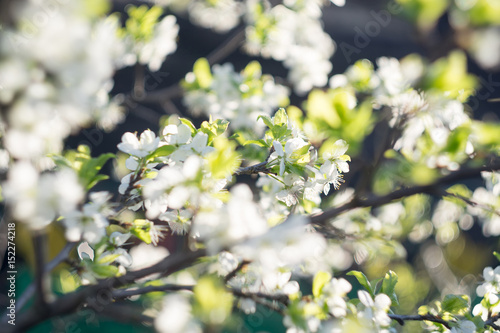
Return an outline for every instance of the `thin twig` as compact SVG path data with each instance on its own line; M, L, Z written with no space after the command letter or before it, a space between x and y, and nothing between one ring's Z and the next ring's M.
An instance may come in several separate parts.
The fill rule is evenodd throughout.
M242 44L245 38L245 29L246 28L242 27L238 29L231 35L220 45L212 52L206 57L208 61L211 66L221 61L239 48ZM146 102L160 102L173 99L182 96L184 92L182 88L179 84L175 84L164 89L161 89L147 94L142 100Z
M270 157L274 151L274 147L271 147L271 148L266 158L266 160L257 164L246 167L242 167L235 171L234 175L248 175L261 173L272 174L271 170L267 167L268 162Z
M236 175L248 175L262 173L269 173L271 172L269 168L267 166L267 161L265 161L260 163L246 167L244 167L240 168L233 173Z
M500 313L489 318L485 321L485 329L487 325L488 326L489 326L496 330L500 330L500 326L496 325L495 322L500 319Z
M280 304L285 307L289 304L289 300L287 295L283 295L275 294L277 295L266 294L258 292L257 293L247 292L237 289L228 288L228 290L234 295L238 297L244 298L248 298L259 304L260 304L278 313L283 316L285 315L284 309L278 305Z
M192 291L194 287L193 285L182 285L166 284L168 285L152 286L148 286L140 288L118 289L113 291L112 294L114 299L120 299L129 297L133 296L146 294L152 292L157 292L174 291L185 290Z
M450 323L437 316L429 315L431 314L421 315L404 315L388 314L389 317L393 320L397 321L400 325L404 325L405 320L406 321L429 321L442 324L443 325L447 328L450 329Z
M251 261L246 260L242 260L237 266L237 267L224 277L224 282L227 283L234 277L235 277L238 272L242 270L243 267L251 263Z
M289 304L289 299L287 295L283 294L268 294L260 292L251 292L243 291L239 289L228 288L228 290L236 296L241 297L253 299L258 298L262 298L271 301L276 301L286 306Z
M486 205L473 200L458 194L448 192L448 191L443 190L442 193L442 197L446 196L455 198L461 200L467 204L468 205L473 207L477 207L481 209L496 215L500 217L500 211L498 211Z
M233 34L231 34L228 38L206 57L210 65L218 63L224 59L239 48L243 43L245 39L245 27L243 26L236 30Z

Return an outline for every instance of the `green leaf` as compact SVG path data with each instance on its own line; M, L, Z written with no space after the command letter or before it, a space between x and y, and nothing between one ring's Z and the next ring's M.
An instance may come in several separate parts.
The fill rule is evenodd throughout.
M97 174L96 176L92 178L92 179L87 186L87 189L91 189L92 188L98 183L101 181L109 179L109 176L104 174Z
M257 120L262 119L265 124L268 128L272 129L274 126L273 122L269 116L263 115L259 115L261 116L258 116Z
M493 254L497 259L498 260L500 261L500 253L499 253L496 251L494 251Z
M213 145L216 150L208 154L206 158L213 177L216 179L221 179L229 176L235 172L241 163L241 159L238 153L235 152L236 147L236 143L230 141L226 138L223 135L214 139Z
M211 72L210 65L207 59L205 58L199 58L195 63L193 67L193 72L200 87L200 88L204 89L208 89L210 86L213 80Z
M446 295L442 302L442 309L443 311L458 315L462 315L468 311L469 305L469 300L468 296L464 295Z
M103 175L98 176L98 173L101 169L104 164L110 159L115 158L115 154L109 153L100 155L96 158L90 158L90 155L84 156L79 156L82 163L80 169L78 173L80 180L87 190L91 188L97 184L100 180L107 179L103 177ZM89 154L89 151L84 153Z
M230 315L233 304L233 295L226 290L220 280L213 276L203 276L197 283L193 290L194 297L193 312L197 318L207 324L218 325L222 324Z
M248 140L243 143L244 146L251 144L253 144L257 145L261 147L269 147L269 146L265 140L261 139L259 140Z
M155 26L163 12L162 7L154 6L149 9L147 5L142 5L138 7L131 5L127 10L129 17L125 24L125 34L131 35L135 40L142 41L147 41L151 39L153 35Z
M320 296L324 285L330 281L332 277L330 273L328 272L320 271L319 270L314 277L312 287L312 292L314 296L316 298Z
M147 156L147 160L152 160L157 157L166 156L170 155L171 154L177 149L175 146L169 145L165 145L163 146L157 148L157 149Z
M274 125L285 126L289 125L288 124L288 117L286 112L284 108L279 108L274 117L273 116L274 124Z
M424 80L424 89L435 89L446 94L451 98L455 98L464 103L473 92L478 82L477 78L467 72L467 56L461 51L452 51L448 57L436 60L430 67Z
M262 69L260 63L257 61L252 61L244 68L243 73L244 77L259 78L262 74Z
M151 222L147 220L143 219L135 219L133 226L129 229L130 233L147 244L151 244L152 240L151 239L150 230L151 226Z
M390 271L386 273L382 282L381 292L389 296L394 305L399 304L397 296L395 292L395 287L398 281L398 277L396 273L392 271Z
M56 165L60 167L67 167L71 168L73 167L71 161L70 161L66 158L62 156L53 154L54 155L50 155L50 156Z
M97 262L95 263L100 264L107 264L111 263L121 255L119 254L110 254L99 258Z
M181 122L189 127L191 131L191 135L192 134L196 133L196 128L190 120L186 118L179 118L179 119Z
M353 270L353 271L348 272L347 275L354 276L363 287L369 292L372 297L374 297L374 291L369 281L365 275L362 272Z
M323 91L319 90L313 90L309 95L307 101L307 116L311 118L314 121L321 120L327 123L330 127L334 128L338 128L341 124L341 120L338 113L333 106L331 94L330 95Z
M103 278L115 276L118 274L118 268L117 266L109 265L92 265L91 268L94 273Z
M224 134L227 129L229 125L229 121L222 119L216 119L214 123L215 123L216 127L216 136L218 136Z
M291 157L295 159L298 159L309 152L310 144L308 144L296 150L292 153Z

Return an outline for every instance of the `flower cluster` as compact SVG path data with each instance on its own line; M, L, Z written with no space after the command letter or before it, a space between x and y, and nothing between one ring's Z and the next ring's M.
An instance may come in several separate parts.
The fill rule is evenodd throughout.
M286 1L281 5L271 7L269 1L248 1L246 39L246 51L252 55L259 54L265 57L270 57L279 61L283 61L285 67L289 69L289 79L293 84L297 93L304 94L312 88L325 86L328 81L328 75L332 68L329 60L334 51L334 45L329 35L324 32L320 20L322 1Z
M139 7L130 6L127 11L129 17L125 23L125 27L120 30L124 45L124 53L122 60L125 65L131 65L137 63L147 65L150 70L154 72L160 69L167 55L175 52L177 45L176 40L178 35L179 27L176 23L176 18L171 14L159 19L163 12L161 8L156 6L149 8L145 5Z
M482 172L481 174L487 186L476 188L473 193L471 199L477 203L476 207L468 207L468 211L472 214L479 217L479 219L482 225L484 235L489 236L496 236L500 235L500 218L499 214L500 206L500 173L496 172Z
M2 80L0 92L0 107L8 110L2 118L2 134L4 147L13 158L38 160L42 159L49 153L60 153L63 146L63 140L70 134L93 121L97 120L109 129L122 118L118 106L108 98L108 92L112 86L108 84L120 60L123 48L122 44L117 36L117 20L111 18L99 18L85 2L58 3L50 13L51 17L41 24L35 18L47 16L44 4L36 1L26 1L15 11L13 21L19 23L19 27L6 27L1 31L0 56L0 76ZM90 17L80 14L85 11Z
M193 72L189 72L186 76L183 85L186 91L184 102L190 111L195 115L202 113L208 116L230 120L230 127L233 131L238 130L246 130L250 132L262 133L264 127L257 120L260 115L269 115L278 107L287 105L289 92L287 88L274 82L271 76L262 74L261 67L258 62L251 62L239 73L235 72L232 64L214 65L212 73L206 60L202 58L195 63Z
M403 130L402 136L394 143L393 148L403 154L409 161L422 162L429 168L447 168L454 171L460 163L474 153L473 140L467 135L471 120L465 111L463 104L472 93L476 84L476 78L466 72L465 64L466 58L462 53L454 52L446 59L440 59L428 67L421 58L415 55L408 56L400 61L394 58L381 58L377 60L378 67L376 71L368 60L362 60L347 69L345 73L333 76L330 80L330 88L353 88L372 94L375 108L388 107L391 113L390 126ZM447 73L453 72L462 79L437 80L436 72ZM451 146L453 140L458 140L457 136L464 140L457 148Z
M342 174L349 171L348 162L350 158L346 153L348 146L344 140L338 140L332 145L330 150L324 152L321 158L317 158L317 152L305 138L293 121L289 119L284 109L280 109L273 118L265 117L260 117L269 129L266 133L264 139L257 142L251 141L249 142L271 147L271 153L267 160L267 167L275 173L275 175L266 175L261 177L271 177L273 181L279 182L280 186L274 185L266 186L267 181L260 181L260 185L266 188L267 192L273 191L277 199L283 202L288 206L294 206L302 200L310 202L314 205L320 205L320 193L328 194L332 184L337 190L342 180Z
M172 231L181 234L187 233L190 229L191 220L195 212L204 207L220 207L222 202L217 196L221 193L227 182L227 178L238 166L238 156L231 147L227 140L222 138L216 139L227 129L228 123L219 121L213 122L204 122L201 129L197 130L189 121L182 118L182 122L165 126L159 138L150 130L144 131L139 138L135 134L125 133L118 147L121 151L130 155L126 162L126 166L131 172L123 177L118 191L131 202L130 209L136 210L142 207L146 210L146 217L153 219L157 218L168 223ZM220 158L222 153L228 160L224 166L216 163L215 159ZM157 169L159 163L164 166ZM220 150L216 151L215 144ZM230 146L220 146L226 144Z

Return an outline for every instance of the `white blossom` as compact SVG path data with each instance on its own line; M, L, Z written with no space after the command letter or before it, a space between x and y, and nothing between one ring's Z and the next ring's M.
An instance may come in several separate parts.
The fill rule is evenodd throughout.
M364 325L372 326L375 328L385 327L390 326L391 320L387 314L387 312L390 308L392 302L388 296L384 294L378 294L373 300L369 293L363 290L358 290L358 297L361 303L365 307L360 311L358 313L358 317Z
M122 142L118 144L118 149L128 154L141 158L145 157L155 150L159 146L160 138L156 137L155 133L150 130L146 130L141 134L139 140L136 135L127 131L122 137Z
M37 170L28 162L18 162L13 165L8 174L7 182L3 186L3 193L7 199L8 204L12 207L12 212L14 219L27 224L30 228L37 229L41 229L45 227L61 215L69 214L75 210L77 206L83 199L83 188L79 183L76 175L71 169L66 169L53 173L38 174Z
M112 196L107 192L94 192L90 194L90 202L84 205L81 211L74 211L68 214L63 221L66 228L65 232L66 238L70 241L79 241L84 240L91 244L94 244L100 241L102 237L106 235L106 228L109 224L107 217L111 215L112 212L108 205L108 201Z
M191 306L186 295L180 294L169 294L163 298L163 305L162 309L155 320L155 328L161 333L201 333L202 331L201 327L195 322L191 310Z

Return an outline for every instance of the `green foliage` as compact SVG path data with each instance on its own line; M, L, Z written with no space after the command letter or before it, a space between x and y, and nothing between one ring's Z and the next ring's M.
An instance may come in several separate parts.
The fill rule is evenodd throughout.
M214 123L211 119L208 121L203 121L200 127L200 131L208 135L208 141L207 141L209 145L211 144L215 137L217 137L221 135L227 130L229 123L227 120L217 119Z
M372 297L374 297L375 293L375 291L370 282L364 273L360 271L356 271L354 270L349 272L348 271L347 275L354 276L360 284L360 285L364 287L365 290L369 292Z
M159 147L154 151L146 157L146 161L153 161L158 157L164 157L169 155L173 153L176 149L176 147L174 146L169 145L165 145Z
M473 75L467 73L467 59L465 54L460 51L452 51L447 58L442 58L431 64L423 81L423 88L427 90L436 90L440 93L451 98L455 98L464 103L473 94L478 83L477 78Z
M240 155L236 151L236 143L227 139L223 136L219 136L213 141L213 145L216 150L208 155L207 158L208 164L213 178L218 179L229 177L237 170L241 163Z
M500 137L498 134L500 131L500 123L486 122L476 121L472 121L471 128L472 137L473 137L476 144L475 146L482 150L486 152L491 151L498 152L500 148Z
M111 153L102 154L96 158L92 158L90 148L85 145L81 145L75 150L69 150L63 155L65 156L52 155L54 162L61 167L69 167L75 170L79 178L80 183L88 190L95 186L100 181L108 179L110 176L103 174L99 174L99 172L104 165L108 160L117 157Z
M153 36L154 28L163 12L162 8L157 6L153 6L149 9L147 5L142 5L138 7L133 5L130 5L127 10L128 18L125 23L125 27L118 33L123 36L129 35L137 41L149 41Z
M213 78L208 60L205 58L200 58L194 63L193 70L193 75L189 82L186 80L181 81L181 85L182 85L184 89L188 90L193 89L201 89L205 90L210 88Z
M396 0L403 8L403 15L418 26L423 29L428 29L433 26L436 22L444 13L448 7L450 2L449 0Z
M261 119L269 129L266 132L265 139L264 139L268 147L271 147L273 141L278 141L284 143L291 137L292 132L288 125L288 117L285 109L281 108L277 112L273 118L267 116L259 116L258 119Z
M375 119L372 108L371 102L367 101L356 106L357 101L353 90L349 88L338 88L336 89L329 89L325 92L320 90L313 90L309 95L305 105L306 115L303 126L304 131L313 143L318 146L326 140L327 145L333 143L335 139L342 138L349 143L352 155L357 154L365 137L372 131Z
M448 312L455 315L464 315L469 309L469 297L465 295L446 295L441 304L442 310L444 312Z
M346 72L346 76L348 77L349 81L356 90L360 92L365 92L371 90L371 81L373 80L374 68L373 63L367 59L362 59L355 62Z
M493 0L477 0L471 3L474 4L465 9L459 9L460 15L463 15L472 25L477 26L495 25L500 24L500 2Z
M87 16L91 17L100 16L105 14L109 12L111 5L108 0L85 0L83 1L84 5L84 11Z
M224 323L225 320L230 316L233 303L233 298L231 293L225 290L224 286L219 279L213 276L203 276L198 281L193 291L194 295L193 313L203 322L207 325L213 325L218 326Z
M382 281L380 292L385 294L389 296L391 300L393 305L398 305L399 303L395 290L396 285L398 281L398 277L395 272L391 271L387 272Z
M130 233L135 236L142 241L147 244L151 244L152 240L151 239L150 231L152 223L152 222L149 221L145 219L136 219L133 223L129 230Z
M325 284L329 282L330 281L332 277L330 273L322 271L320 271L315 274L313 281L312 288L312 292L314 297L319 297Z

